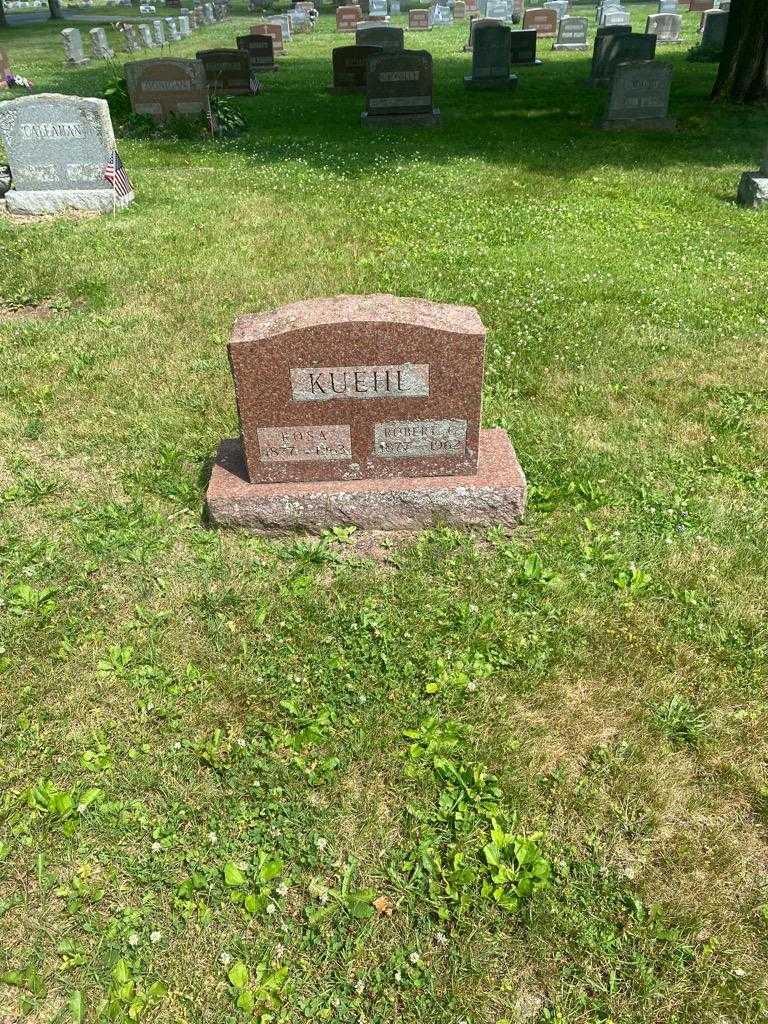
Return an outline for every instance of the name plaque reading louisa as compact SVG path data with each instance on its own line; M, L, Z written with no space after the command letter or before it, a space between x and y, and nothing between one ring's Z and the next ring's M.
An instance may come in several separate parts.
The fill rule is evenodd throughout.
M525 481L505 431L480 429L486 331L475 308L379 295L312 300L237 319L228 349L234 381L241 436L221 442L205 501L211 520L221 525L239 525L274 534L295 528L317 532L342 523L381 529L407 529L438 522L517 525L525 505Z

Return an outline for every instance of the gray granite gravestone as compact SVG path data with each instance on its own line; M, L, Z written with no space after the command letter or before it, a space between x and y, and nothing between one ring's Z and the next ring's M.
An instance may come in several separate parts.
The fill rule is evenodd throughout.
M546 9L551 9L555 11L559 22L563 18L567 16L569 7L569 0L548 0L542 5Z
M142 48L136 29L135 25L128 23L124 23L121 29L125 46L125 51L129 53L134 53L139 52Z
M212 94L223 96L249 95L253 94L251 63L251 54L241 49L216 48L197 52L195 57L203 63L209 89ZM267 37L250 35L242 38L271 44L271 39Z
M652 60L632 60L617 64L611 78L608 108L605 116L598 124L604 130L627 130L666 131L673 130L676 125L675 119L669 117L669 102L673 65Z
M768 148L767 146L764 158L757 172L745 172L741 178L737 194L737 202L742 206L753 209L760 209L768 206Z
M114 58L114 51L109 45L104 27L97 27L89 31L89 35L93 56L96 60L110 60Z
M668 14L677 15L678 11L678 4L677 0L659 0L657 14Z
M510 59L512 65L526 65L530 66L541 65L542 61L536 57L537 39L538 35L535 29L524 29L510 32Z
M601 27L627 26L631 26L631 19L628 11L615 8L604 11L600 23Z
M472 56L472 74L464 78L465 87L471 89L508 89L516 87L518 81L517 76L510 73L510 29L507 25L485 24L475 29Z
M452 25L453 19L451 11L448 6L436 3L432 9L432 22L433 26L442 27L448 27Z
M238 49L247 53L250 60L252 74L264 72L273 72L278 70L274 57L274 50L273 41L270 35L249 33L248 35L235 37Z
M143 47L149 49L156 48L157 45L152 34L151 27L147 24L141 22L138 27L139 36Z
M178 18L178 28L179 34L182 39L187 38L192 34L192 29L188 15L181 14Z
M198 60L168 59L160 59L131 62L124 66L132 108L135 113L148 114L158 122L167 120L171 116L193 116L203 114L210 116L209 96L204 66Z
M66 63L70 65L79 66L84 65L88 63L88 59L84 54L81 34L79 30L74 28L62 30L61 35L64 46Z
M511 22L513 13L511 0L487 0L485 7L484 19L497 19L503 22Z
M356 46L370 46L379 47L386 51L400 51L404 49L404 30L400 27L381 25L375 25L368 27L359 27L356 32Z
M433 104L433 75L431 54L427 51L406 50L396 53L381 53L368 58L366 82L366 109L362 116L362 124L371 127L394 125L433 125L438 122L440 112Z
M177 20L171 17L166 17L164 20L168 37L171 43L180 42L182 37Z
M154 39L156 46L161 47L165 45L166 41L163 22L161 19L155 19L152 23L152 28Z
M566 16L559 21L557 38L552 50L559 51L585 51L589 48L587 38L588 32L588 19L583 17L574 17Z
M467 15L467 10L465 0L454 0L453 13L454 20L465 20Z
M115 150L115 140L107 102L103 99L85 98L55 94L40 94L0 103L0 136L6 151L15 187L5 196L8 212L16 214L35 214L56 213L69 209L104 212L129 205L134 199L133 191L122 197L115 194L112 184L105 179L106 168Z
M645 32L647 34L654 34L657 38L657 44L680 44L682 40L683 19L681 15L666 13L651 15L647 18Z
M727 32L729 12L720 10L711 10L705 13L702 34L701 45L703 49L719 53L723 49Z
M364 93L366 88L367 66L368 58L373 55L384 52L381 47L368 45L353 45L355 46L335 47L332 53L333 83L327 90L334 94L351 93Z

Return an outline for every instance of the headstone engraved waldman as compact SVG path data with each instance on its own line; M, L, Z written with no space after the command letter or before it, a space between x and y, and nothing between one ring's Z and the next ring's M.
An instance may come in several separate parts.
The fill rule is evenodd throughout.
M347 296L301 302L261 315L238 318L229 347L241 436L221 442L205 500L211 522L275 533L298 529L318 532L335 525L353 524L362 528L413 529L441 522L467 525L518 524L525 506L525 481L508 437L503 430L479 430L486 331L475 309L383 295Z
M124 67L132 109L135 113L148 114L159 122L167 120L171 116L194 116L202 113L210 118L210 103L204 67L200 61L168 58L125 63Z
M351 93L364 93L366 88L367 65L368 57L384 51L378 46L356 45L355 46L337 47L332 51L333 83L329 88L329 92L336 94Z
M597 125L604 130L615 130L671 131L676 127L676 119L670 118L668 112L673 65L652 60L626 61L617 65L611 79L607 114Z
M472 74L464 79L465 87L471 89L510 89L517 86L517 76L510 73L510 29L507 25L487 24L475 28L472 56Z
M105 177L105 171L115 151L115 139L107 102L102 99L74 97L56 94L38 94L0 103L0 137L6 150L15 188L6 193L6 209L12 214L35 214L56 213L71 209L99 212L106 212L129 205L134 199L133 191L121 197Z
M372 127L392 125L434 125L439 121L440 111L433 106L433 88L432 55L427 51L405 50L400 52L386 52L369 57L367 67L366 90L366 110L361 116L363 124Z

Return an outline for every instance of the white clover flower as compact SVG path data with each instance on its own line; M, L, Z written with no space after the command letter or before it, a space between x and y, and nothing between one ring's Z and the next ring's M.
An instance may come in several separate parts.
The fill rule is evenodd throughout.
M79 803L77 806L77 813L81 815L84 814L87 809L87 805L83 803Z
M274 950L274 954L275 958L279 960L283 958L286 951L285 947L281 944L277 944Z
M152 944L156 944L160 942L162 938L162 934L159 930L155 930L150 933L150 941Z
M354 987L356 994L360 995L364 992L365 986L363 979L359 979L356 983Z
M289 890L287 885L283 881L276 888L277 894L282 897L286 896Z
M409 960L411 964L415 965L420 962L420 956L418 952L414 951L409 954Z
M207 836L209 843L214 844L218 841L218 836L214 831L210 831Z
M237 745L241 748L245 748L246 744L246 740L242 738L238 738L236 742L237 742Z
M402 980L402 974L400 970L398 969L395 973L394 977L396 982L396 983L400 984Z
M275 914L277 910L277 907L275 903L269 903L266 908L266 913L270 916Z
M328 903L329 895L327 891L323 891L319 893L318 898L319 902L324 905Z
M327 848L327 839L320 837L315 840L315 844L317 849L321 851Z
M224 967L228 967L232 960L232 958L230 954L226 952L222 952L219 959L221 963Z
M444 932L440 931L435 934L435 940L439 946L444 946L448 944L448 939Z
M180 741L176 741L173 745L173 750L177 751L181 749L181 743Z
M154 841L151 847L152 854L158 854L162 849L162 844L158 841Z
M128 943L131 947L135 947L139 944L140 938L137 933L134 932L129 935L128 939Z

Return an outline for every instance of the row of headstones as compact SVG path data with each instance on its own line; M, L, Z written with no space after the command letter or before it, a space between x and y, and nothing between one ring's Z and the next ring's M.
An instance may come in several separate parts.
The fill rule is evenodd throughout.
M226 18L227 9L225 5L208 3L192 10L182 8L178 18L154 19L151 24L141 24L124 23L120 29L126 52L133 53L146 49L161 48L169 43L179 42L192 34L193 30L204 25L211 25ZM61 31L66 63L73 66L81 66L87 64L90 58L86 56L80 31L74 27ZM114 49L110 46L104 27L97 27L89 31L92 55L94 60L111 60L114 56Z

